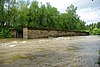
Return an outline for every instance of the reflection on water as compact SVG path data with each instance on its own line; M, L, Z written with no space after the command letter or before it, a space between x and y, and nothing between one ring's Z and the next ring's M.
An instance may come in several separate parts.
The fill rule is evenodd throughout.
M97 63L98 61L99 54L98 51L100 48L100 36L74 36L72 37L60 37L56 38L40 39L27 39L29 40L21 39L1 39L0 42L0 67L99 67Z

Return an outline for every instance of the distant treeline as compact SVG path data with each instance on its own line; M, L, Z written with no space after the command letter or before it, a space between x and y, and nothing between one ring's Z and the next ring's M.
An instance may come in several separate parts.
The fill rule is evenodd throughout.
M71 4L69 7L66 7L66 11L65 13L61 13L57 10L58 9L50 5L50 3L43 4L42 2L40 3L36 1L32 1L30 4L29 0L26 1L22 0L0 0L0 27L4 28L2 29L0 29L0 33L1 37L2 35L5 31L7 29L6 33L8 30L9 32L9 27L16 29L19 29L24 27L28 27L43 28L47 28L54 29L63 30L78 31L85 31L86 29L85 22L82 20L80 18L76 12L77 9L78 8Z
M89 31L90 34L95 35L100 35L100 22L96 22L98 23L93 23L86 26L86 30Z

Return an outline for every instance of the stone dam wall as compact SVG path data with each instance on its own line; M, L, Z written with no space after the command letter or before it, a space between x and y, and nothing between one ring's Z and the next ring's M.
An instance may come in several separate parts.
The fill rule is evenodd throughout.
M48 29L42 29L34 28L36 29L32 28L23 28L23 38L27 39L38 38L42 38L55 37L68 36L84 36L89 35L89 32L85 32L73 31L62 30Z

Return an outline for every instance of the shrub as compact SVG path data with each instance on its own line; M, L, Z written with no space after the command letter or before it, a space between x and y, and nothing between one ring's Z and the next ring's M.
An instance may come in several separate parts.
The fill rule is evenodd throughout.
M0 30L0 38L11 38L12 36L11 32L8 28L4 28Z

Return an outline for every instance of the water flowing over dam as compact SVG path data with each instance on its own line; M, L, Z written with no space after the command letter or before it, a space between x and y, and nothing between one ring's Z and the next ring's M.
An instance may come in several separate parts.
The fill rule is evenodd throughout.
M99 65L97 64L99 56L99 54L98 50L100 50L100 36L72 36L70 37L65 37L51 38L53 37L42 39L0 39L0 67L99 67Z

